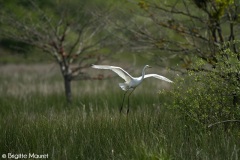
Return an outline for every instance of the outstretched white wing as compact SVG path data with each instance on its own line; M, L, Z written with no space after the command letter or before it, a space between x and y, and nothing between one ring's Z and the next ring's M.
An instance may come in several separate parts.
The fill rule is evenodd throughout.
M131 81L133 78L131 75L121 68L116 66L101 65L92 65L92 68L99 69L107 69L111 70L116 73L127 82Z
M163 80L168 82L172 83L174 82L165 77L157 74L147 74L144 76L144 80L146 78L152 77Z

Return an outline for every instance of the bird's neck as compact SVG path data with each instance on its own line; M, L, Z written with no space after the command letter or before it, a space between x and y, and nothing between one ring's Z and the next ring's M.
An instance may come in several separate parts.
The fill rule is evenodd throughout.
M143 80L145 75L145 71L146 67L144 67L142 71L142 76L141 80Z

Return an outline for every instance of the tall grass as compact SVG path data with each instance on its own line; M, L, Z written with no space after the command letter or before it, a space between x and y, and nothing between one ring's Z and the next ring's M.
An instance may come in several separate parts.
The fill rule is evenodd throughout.
M121 103L123 92L118 88L116 80L104 81L92 81L78 82L74 84L74 99L71 105L65 104L65 98L62 92L61 79L48 77L48 79L43 79L39 82L35 72L30 77L30 81L23 78L30 74L24 71L19 78L9 80L7 73L0 78L4 85L1 85L0 96L0 154L4 154L11 153L16 154L21 153L26 154L30 153L43 154L48 154L49 159L153 159L239 159L240 149L240 134L239 130L235 130L227 131L218 126L209 129L201 128L192 122L192 124L187 124L178 118L178 113L162 107L163 99L156 94L157 90L157 83L145 82L143 86L137 89L131 98L130 112L127 117L125 109L123 114L119 114L119 106ZM20 85L24 91L22 95L17 85L15 92L4 92L4 90L14 90L11 86L15 83ZM53 90L50 86L55 83L60 85ZM42 86L46 86L46 90L42 90ZM113 82L116 86L112 87Z

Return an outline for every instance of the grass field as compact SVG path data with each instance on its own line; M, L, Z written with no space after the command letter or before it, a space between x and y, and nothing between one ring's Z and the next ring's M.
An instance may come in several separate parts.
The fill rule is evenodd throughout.
M71 160L76 159L99 159L103 160L108 159L159 159L163 160L168 159L201 159L236 160L240 158L240 134L239 130L224 130L220 124L210 129L200 127L194 123L188 124L178 118L178 112L162 106L164 99L172 97L163 97L157 94L158 90L164 88L168 88L168 86L160 86L165 84L156 80L144 82L142 86L137 89L131 98L130 114L127 117L126 113L119 114L119 106L122 99L123 93L118 87L117 82L121 82L121 79L114 79L102 81L79 81L73 83L73 91L74 99L71 105L66 105L61 78L56 67L37 65L25 66L27 65L13 66L0 66L0 155L11 153L16 158L21 154L25 154L34 153L40 155L48 155L48 159L67 159Z

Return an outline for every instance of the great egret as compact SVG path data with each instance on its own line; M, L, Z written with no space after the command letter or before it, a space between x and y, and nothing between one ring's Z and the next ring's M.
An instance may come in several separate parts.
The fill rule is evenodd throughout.
M142 81L146 78L152 77L163 80L170 83L174 83L172 81L165 77L157 74L146 74L145 76L145 69L147 68L151 68L151 66L147 65L146 64L142 71L142 76L138 77L133 77L127 72L121 68L116 66L100 65L92 65L92 68L99 69L106 69L111 70L116 73L122 78L126 81L123 83L119 83L119 85L121 88L121 89L125 91L122 103L120 110L120 114L121 112L123 107L125 96L128 91L130 91L129 95L128 96L128 102L127 115L129 111L129 98L132 93L138 85L140 85Z

